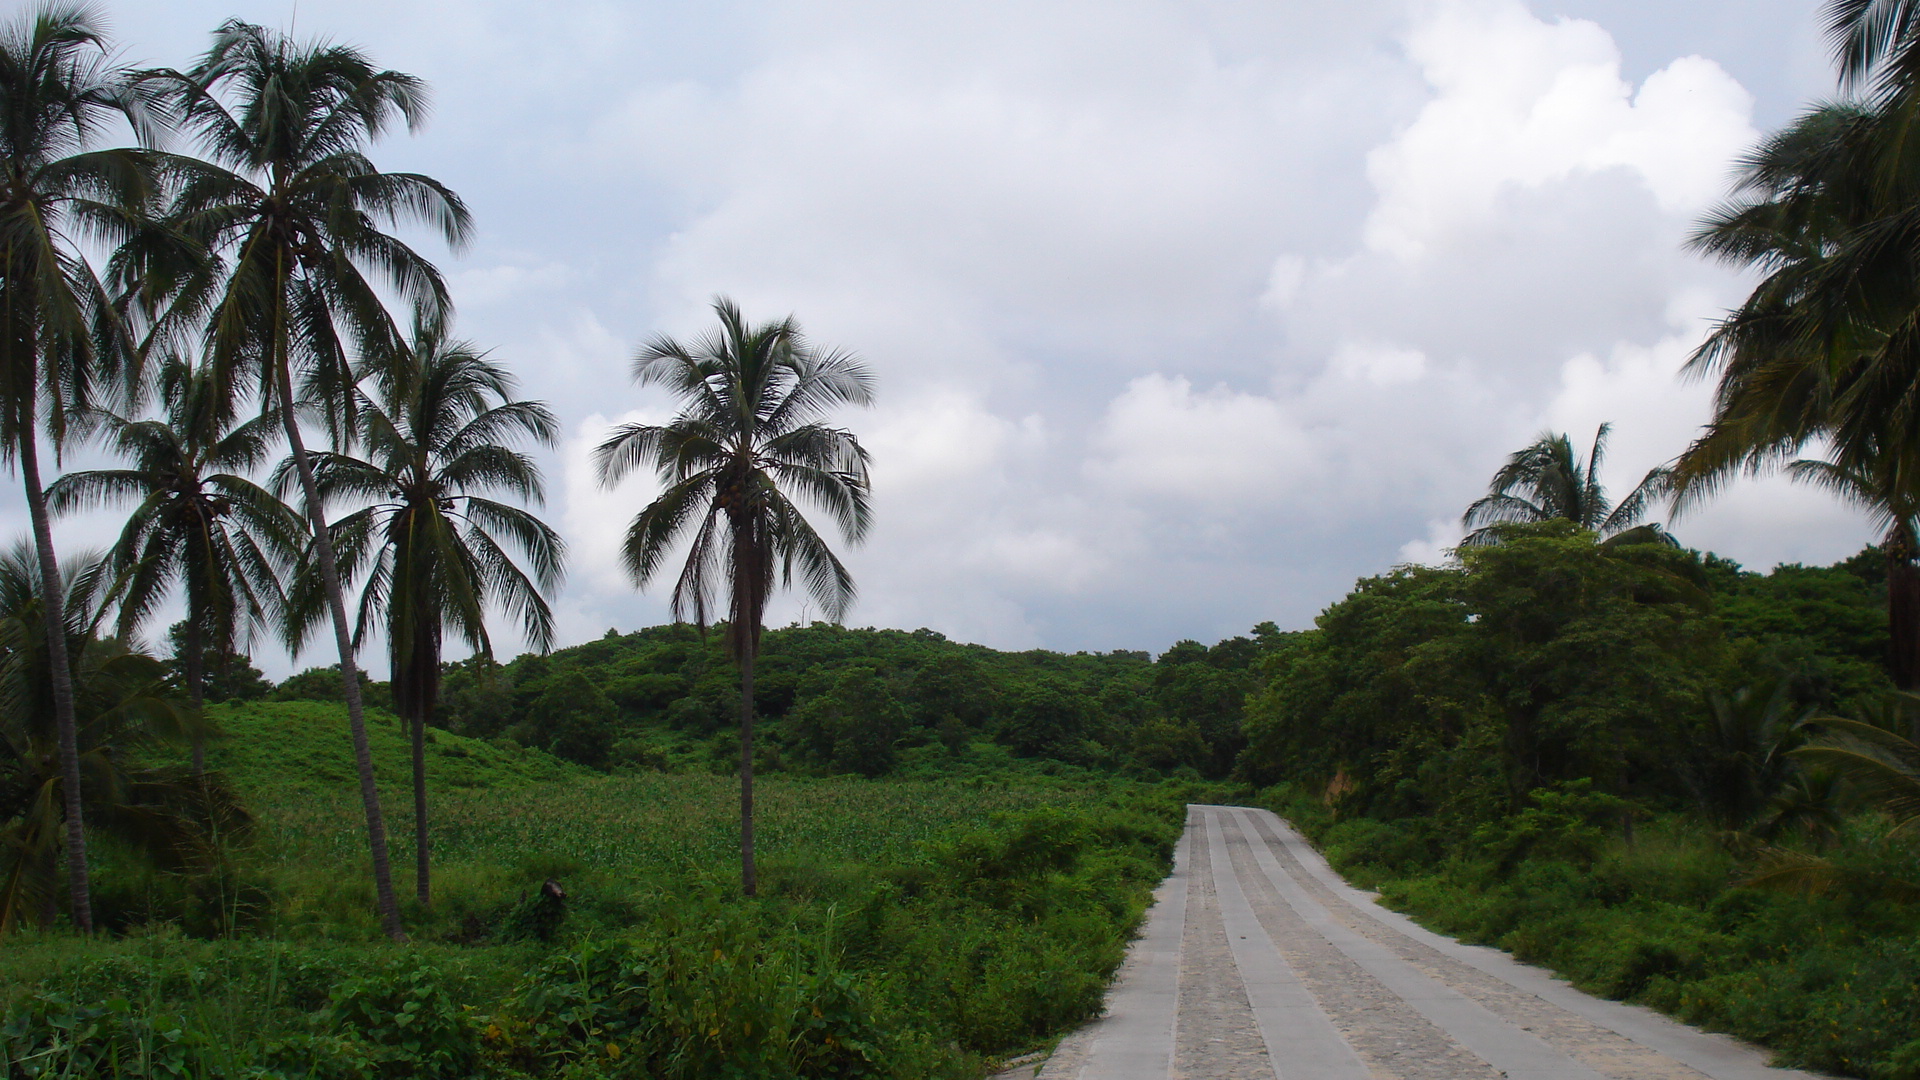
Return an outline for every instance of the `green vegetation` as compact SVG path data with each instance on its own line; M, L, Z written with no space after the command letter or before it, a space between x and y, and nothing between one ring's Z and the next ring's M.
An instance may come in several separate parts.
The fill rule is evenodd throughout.
M976 1076L987 1057L1023 1048L1091 1015L1177 839L1188 789L1109 781L1081 770L965 781L768 776L761 788L761 897L743 904L727 869L737 844L728 775L602 774L537 751L434 730L426 748L428 778L442 806L434 907L404 912L418 945L385 946L368 877L343 709L336 703L255 701L215 707L224 736L208 746L209 769L232 779L259 816L259 839L201 874L143 875L133 863L101 865L96 903L103 924L123 936L82 943L60 934L17 936L0 955L8 1011L0 1042L17 1066L123 1075L286 1076L708 1076L723 1065L745 1076ZM410 743L397 717L369 712L370 747L378 778L398 784L410 773Z
M1920 849L1899 822L1919 757L1893 730L1908 731L1913 711L1876 662L1888 649L1883 562L1873 550L1831 568L1784 566L1765 576L1660 543L1609 545L1562 522L1501 528L1496 545L1463 549L1458 567L1409 567L1369 580L1257 666L1266 684L1248 700L1244 768L1266 802L1308 830L1338 868L1434 926L1553 967L1590 991L1637 1001L1762 1042L1793 1063L1856 1076L1911 1077L1920 1061L1920 940ZM1872 721L1857 729L1816 719L1838 712ZM1836 769L1849 729L1856 768Z
M1122 773L1136 779L1224 779L1240 751L1242 703L1257 659L1289 639L1267 624L1211 647L1183 640L1156 659L1143 652L1061 654L1043 650L1009 653L949 641L936 632L852 629L819 624L766 631L756 662L754 704L761 736L755 763L760 771L929 777L994 771L1014 765L1026 770L1083 768ZM536 747L590 768L731 771L739 754L733 712L738 690L722 634L703 635L689 626L661 626L501 664L476 659L449 666L435 724L453 732ZM338 683L295 675L280 692L300 681L328 694Z

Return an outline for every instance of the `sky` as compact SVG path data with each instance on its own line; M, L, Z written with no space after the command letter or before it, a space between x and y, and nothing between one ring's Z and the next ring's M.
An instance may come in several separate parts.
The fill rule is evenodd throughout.
M457 255L420 240L449 276L461 335L490 350L562 418L564 442L545 455L549 517L571 545L569 580L554 602L562 645L667 620L665 589L636 592L615 557L626 523L658 489L644 476L607 492L594 479L588 452L613 423L670 417L672 400L629 383L629 359L647 337L701 333L722 293L757 320L794 314L816 342L857 351L879 380L876 406L837 417L873 454L874 529L846 558L861 588L849 624L923 628L1001 648L1162 650L1183 637L1211 642L1266 621L1301 629L1363 576L1446 557L1464 511L1506 456L1549 429L1585 442L1610 421L1607 484L1618 495L1681 449L1707 417L1710 386L1678 377L1688 354L1752 281L1683 250L1691 225L1726 194L1737 156L1833 87L1814 0L1347 0L1093 0L608 2L124 0L103 8L128 61L185 66L226 16L363 46L376 62L429 80L436 108L425 130L378 145L380 167L429 173L462 194L478 220L475 243ZM1682 541L1757 568L1841 559L1873 538L1861 516L1776 478L1745 482L1671 525ZM100 514L61 525L63 547L109 542L115 523ZM257 660L273 675L329 659L260 649ZM774 626L820 614L787 593L769 611ZM19 496L0 497L0 532L25 534Z

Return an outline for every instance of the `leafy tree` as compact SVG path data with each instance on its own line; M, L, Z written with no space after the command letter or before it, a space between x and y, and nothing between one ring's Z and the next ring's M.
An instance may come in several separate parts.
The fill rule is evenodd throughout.
M788 722L796 738L813 758L840 770L875 778L892 770L896 761L896 743L907 728L907 713L872 666L854 666L841 673L828 693L813 698L796 710Z
M617 710L610 699L579 670L569 670L554 681L550 688L535 701L520 732L523 742L543 747L555 755L594 768L604 768L614 741Z
M208 374L175 357L163 365L158 382L164 417L136 421L103 409L80 418L129 462L131 468L77 472L61 477L48 489L49 508L57 514L113 502L135 502L112 554L121 577L119 635L129 638L177 582L187 607L178 656L190 703L199 710L207 693L206 653L227 655L253 631L280 623L285 603L278 579L298 556L303 526L290 508L242 474L266 458L274 432L267 416L236 424ZM204 771L204 746L193 745L193 770Z
M850 543L863 538L869 518L867 454L850 432L820 422L829 409L871 401L871 378L854 356L812 347L791 318L750 326L731 300L714 301L721 329L689 346L662 336L642 347L633 364L636 383L665 385L681 399L681 412L667 425L627 424L616 429L595 451L601 481L612 485L643 465L652 464L666 488L630 524L622 555L634 583L642 588L658 575L679 537L692 529L691 548L672 592L672 612L704 626L715 594L724 585L728 594L726 647L740 669L741 885L749 897L757 892L753 853L753 662L759 648L765 606L777 573L789 585L796 573L816 604L836 620L854 598L853 578L788 495L803 494L829 513Z
M993 712L993 700L991 687L978 661L962 653L946 653L919 668L910 679L907 692L918 722L931 726L938 725L948 716L965 727L977 730L985 726Z
M1210 749L1197 726L1190 721L1160 717L1146 721L1133 730L1130 751L1135 759L1151 768L1167 771L1181 767L1198 767L1209 762Z
M295 673L275 686L268 695L270 700L298 700L344 702L345 697L338 664L322 667L314 667ZM356 673L361 699L372 706L391 707L382 684L373 683L364 671L357 669Z
M1653 499L1662 494L1671 480L1667 468L1652 469L1626 498L1613 505L1598 477L1611 425L1601 424L1586 458L1582 460L1565 433L1543 432L1534 443L1514 453L1492 479L1488 494L1469 506L1462 523L1471 530L1461 543L1465 546L1480 546L1500 542L1500 524L1563 520L1617 543L1669 539L1657 525L1639 525Z
M449 302L442 278L431 263L379 225L423 224L457 248L471 230L467 209L455 194L428 176L378 171L364 152L398 118L417 129L427 112L427 88L414 76L376 68L356 48L322 43L304 44L256 25L230 19L215 31L212 47L188 73L159 69L145 75L196 136L209 162L182 182L172 219L174 227L215 256L214 273L181 282L170 319L183 326L204 324L207 361L223 386L250 388L280 419L305 501L316 567L333 627L366 819L382 925L395 941L405 937L392 887L385 829L372 770L349 619L323 500L299 422L296 377L337 438L350 432L355 377L348 356L391 357L402 347L378 287L384 286L431 322L443 321Z
M1422 816L1459 824L1490 820L1522 808L1535 788L1588 778L1610 796L1670 801L1672 767L1688 744L1687 723L1706 689L1724 676L1728 659L1692 554L1654 543L1602 548L1589 532L1563 522L1506 527L1502 544L1464 549L1458 568L1407 567L1359 583L1354 593L1319 616L1315 631L1262 666L1268 684L1249 699L1241 772L1257 784L1289 779L1319 792L1343 776L1352 810L1389 817Z
M552 529L527 510L486 497L496 491L538 503L543 495L541 474L532 459L512 446L522 437L551 446L558 423L544 404L513 399L514 381L505 369L462 342L448 340L441 325L419 324L407 348L365 366L370 394L361 394L355 410L365 458L338 453L313 456L321 498L370 502L331 525L346 578L367 574L359 605L356 645L377 622L387 635L394 706L411 731L417 894L422 905L430 903L430 865L424 730L437 709L444 630L450 628L479 654L492 654L485 616L490 605L516 615L530 643L542 651L551 646L554 622L546 599L561 577L565 544ZM300 614L317 618L320 605L307 603ZM292 470L283 465L276 480L284 487Z
M249 656L232 650L207 647L202 650L198 668L204 688L204 699L211 702L246 701L265 698L275 687L258 668L254 667ZM173 659L167 662L170 676L186 686L185 659L189 654L186 644L188 637L185 621L169 627L167 638L173 650Z
M141 96L113 61L95 12L75 3L45 2L19 12L0 25L0 460L16 462L25 489L47 618L57 753L64 776L66 862L73 919L82 932L91 932L92 920L71 663L59 634L65 605L38 458L44 399L46 432L56 449L65 442L69 410L86 405L132 354L131 343L105 287L77 246L86 240L117 244L133 235L152 196L152 161L144 152L126 149L92 149L108 123L128 119L139 133L149 133Z
M1221 777L1230 772L1245 743L1242 731L1245 697L1255 684L1246 669L1254 651L1249 639L1233 638L1212 649L1192 640L1179 642L1160 657L1155 665L1153 699L1165 716L1188 725L1200 736L1207 753L1199 760L1191 763L1210 776Z
M1071 761L1079 759L1090 720L1087 702L1081 694L1057 680L1047 680L1022 688L1011 697L999 734L999 739L1021 756L1042 756Z

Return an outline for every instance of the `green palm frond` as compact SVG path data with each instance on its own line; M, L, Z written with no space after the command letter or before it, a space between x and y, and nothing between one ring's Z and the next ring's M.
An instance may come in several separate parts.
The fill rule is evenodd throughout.
M1920 822L1920 745L1882 728L1861 721L1827 717L1812 722L1822 733L1820 740L1792 752L1807 764L1831 770L1841 776L1858 795L1890 818L1896 832Z

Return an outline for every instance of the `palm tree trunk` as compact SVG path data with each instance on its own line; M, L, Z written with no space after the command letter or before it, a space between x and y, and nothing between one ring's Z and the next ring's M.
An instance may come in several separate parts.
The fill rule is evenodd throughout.
M415 626L414 632L417 639L406 674L403 702L410 721L412 749L412 771L415 826L416 890L418 901L424 907L430 906L430 840L424 747L426 725L436 706L439 680L439 634ZM402 691L402 685L396 680L396 691Z
M71 663L67 641L63 584L52 539L49 514L38 468L36 410L29 400L19 427L19 456L39 564L58 747L62 776L69 899L73 923L85 935L93 930L75 710Z
M185 655L181 658L183 677L187 685L190 707L197 723L204 712L204 651L202 625L200 614L190 610L182 644ZM202 777L205 771L205 743L203 735L196 722L191 745L193 776Z
M754 853L754 802L753 721L754 649L750 637L748 646L742 650L739 662L741 674L741 748L740 781L742 887L744 897L757 896L757 876Z
M285 362L274 364L282 423L302 486L317 559L335 633L355 761L367 823L374 872L377 900L383 928L390 938L398 943L406 939L392 885L388 845L372 764L350 626L337 567L337 562L317 485L300 432L294 406L290 375Z
M430 855L428 825L428 813L424 756L424 719L417 713L411 720L413 798L415 823L416 897L423 908L429 906L431 901L430 884Z
M1889 642L1888 671L1895 688L1911 692L1920 686L1920 566L1915 565L1915 543L1903 525L1897 525L1889 533L1885 546L1888 598Z

